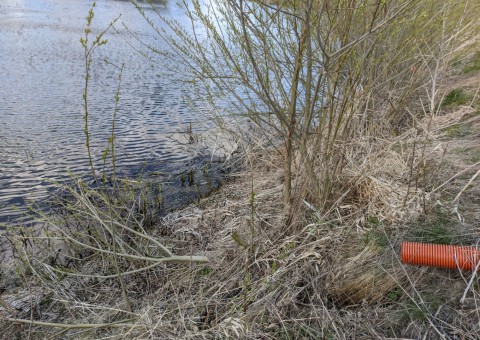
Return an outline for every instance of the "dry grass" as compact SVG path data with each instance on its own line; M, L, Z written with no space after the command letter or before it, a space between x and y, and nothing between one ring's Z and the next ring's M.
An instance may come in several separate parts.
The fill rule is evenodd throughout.
M210 263L169 263L124 277L124 289L117 278L79 277L58 273L38 263L45 262L66 272L98 275L112 269L111 258L71 249L61 256L55 255L61 244L53 230L41 234L49 237L48 246L38 235L24 238L17 234L11 236L22 259L18 264L22 284L3 293L0 302L2 330L11 338L128 338L199 339L232 338L282 339L313 338L336 339L359 338L437 338L474 339L479 335L480 296L478 279L469 285L471 274L428 268L404 267L398 258L400 240L418 237L419 229L441 231L471 244L478 240L480 223L478 180L463 193L457 204L457 214L451 214L452 200L480 167L472 158L480 152L477 141L480 130L478 104L452 108L429 121L418 118L417 124L392 140L382 142L380 147L369 149L369 144L357 145L367 150L362 158L349 157L342 178L338 178L334 198L329 211L319 211L308 198L299 202L294 221L297 233L285 229L283 221L281 156L254 142L245 147L245 170L232 176L229 182L215 193L199 202L164 216L158 224L149 228L148 233L178 255L205 255ZM457 125L468 128L469 133L452 136L448 129ZM44 251L29 253L28 242L45 245ZM300 181L294 181L296 193L301 197ZM132 270L145 263L128 264ZM459 302L466 290L466 300ZM123 298L122 291L126 291L128 299Z

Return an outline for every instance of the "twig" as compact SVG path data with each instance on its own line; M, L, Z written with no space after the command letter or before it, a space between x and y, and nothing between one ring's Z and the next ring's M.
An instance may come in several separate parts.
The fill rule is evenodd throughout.
M478 170L470 179L468 182L457 195L454 199L452 203L453 205L453 212L455 212L460 222L463 220L461 216L458 212L458 208L459 200L461 196L469 186L475 179L480 173L480 170Z
M146 266L133 270L119 273L123 276L141 272L146 270L151 269L165 262L209 262L208 258L203 256L172 256L170 257L160 258L154 263L150 265ZM109 279L118 277L118 274L108 275L92 275L79 273L67 272L51 266L44 263L40 263L46 267L51 270L65 275L79 277L85 277L101 279Z
M431 193L433 193L443 187L451 181L459 176L464 173L478 165L480 165L480 161L479 161L468 167L459 172L450 178L442 184L436 188L431 191Z
M464 292L461 299L460 298L460 303L462 304L465 302L466 296L469 290L470 290L477 275L476 275L480 267L480 261L478 261L475 267L474 271Z
M135 327L137 328L144 327L144 325L125 323L123 322L132 321L131 319L124 320L112 323L96 324L68 324L54 323L38 321L22 319L12 318L4 318L8 321L34 325L40 326L55 327L66 329L90 328L114 327Z

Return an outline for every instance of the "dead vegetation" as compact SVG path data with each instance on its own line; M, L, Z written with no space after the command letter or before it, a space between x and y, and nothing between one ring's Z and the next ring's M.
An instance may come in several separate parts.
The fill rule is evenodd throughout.
M258 143L245 144L245 170L232 176L229 182L217 192L197 203L164 216L159 224L148 227L147 234L180 256L207 256L208 263L179 263L174 261L136 272L140 268L148 266L147 258L131 262L119 261L122 270L133 274L105 277L115 269L111 254L104 256L72 247L63 256L57 256L65 237L50 227L40 238L17 233L9 236L16 247L18 274L23 283L3 292L1 299L2 330L10 338L147 338L184 339L239 338L277 339L318 338L332 339L363 338L434 338L475 339L480 331L479 284L476 278L469 285L471 274L430 268L406 267L398 259L400 241L404 239L437 242L475 244L479 237L480 217L478 180L480 119L477 93L472 86L466 89L472 103L446 109L429 123L419 118L418 124L365 156L365 163L352 159L339 182L337 200L328 213L321 213L305 198L297 208L295 218L296 234L283 228L282 171L278 155L265 149ZM125 241L124 250L145 245L132 236ZM478 84L478 74L469 74L465 81ZM150 245L143 252L152 256L160 251ZM29 252L31 243L41 247L41 251ZM83 216L94 227L94 219ZM294 192L299 193L303 189L295 186Z
M390 73L385 73L385 82L377 83L372 71L373 91L368 96L355 85L342 96L333 91L327 98L341 100L330 111L331 122L322 127L301 133L297 147L277 152L247 132L250 139L241 141L244 170L232 175L228 183L210 196L156 220L147 217L148 199L133 192L128 204L106 191L94 191L81 184L67 188L71 198L62 201L55 215L44 217L42 226L36 229L12 229L6 234L13 251L10 262L2 270L3 291L0 300L1 325L5 338L131 338L192 339L241 338L264 339L431 338L476 339L480 331L479 284L476 274L401 265L398 255L401 240L475 245L479 238L480 217L479 198L480 149L478 142L480 130L479 73L475 70L476 58L460 61L455 70L469 69L467 74L452 73L451 78L441 80L449 51L444 58L424 55L417 65L425 68L421 76L432 81L415 94L412 81L419 73L415 62L412 67L399 67L384 63L405 78L405 88L393 86L388 94L383 90ZM359 81L365 73L364 57L352 68ZM327 133L328 137L313 137L315 144L306 137L311 132ZM353 77L343 77L338 66L337 85ZM365 36L371 35L376 13ZM372 70L384 64L371 61ZM295 125L296 108L289 113ZM195 142L190 133L184 144ZM409 104L406 100L416 96L418 100ZM348 119L338 118L339 109ZM416 48L412 47L412 56L417 56ZM283 119L283 108L277 116Z

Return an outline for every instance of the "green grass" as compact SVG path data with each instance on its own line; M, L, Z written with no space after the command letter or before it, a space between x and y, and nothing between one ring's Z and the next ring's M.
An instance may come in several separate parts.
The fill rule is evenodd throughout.
M366 226L371 229L365 234L364 239L365 244L372 242L378 247L382 249L388 247L389 243L388 235L386 234L381 222L376 216L368 216L366 220Z
M387 294L387 299L392 302L397 302L402 297L403 293L402 289L399 287L395 287L394 289Z
M204 267L200 269L199 269L197 273L201 276L207 276L214 270L210 267L206 266Z
M464 89L458 88L460 89L455 89L451 91L446 95L442 101L441 106L445 107L446 106L461 105L465 104L469 101L469 97L467 93L466 93Z
M453 243L454 235L451 226L453 222L449 215L444 212L438 210L432 212L430 216L425 217L423 220L419 220L416 224L412 226L412 235L415 239L415 241L429 243L440 244L444 244L448 245Z

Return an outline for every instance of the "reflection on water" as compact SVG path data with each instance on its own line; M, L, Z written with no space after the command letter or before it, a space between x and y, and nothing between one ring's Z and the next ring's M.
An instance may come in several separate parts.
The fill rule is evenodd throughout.
M68 169L77 173L88 173L83 130L82 98L84 66L83 53L79 40L82 35L86 16L91 2L80 0L2 0L0 4L0 45L2 49L0 64L0 221L16 218L24 211L25 202L44 199L52 187L50 180L66 179ZM122 23L132 32L148 42L155 43L158 39L130 2L121 0L98 0L93 25L94 33L104 29L112 19L121 14L116 30L108 34L109 43L100 49L94 59L90 89L90 121L93 152L98 165L110 131L118 69L102 61L106 59L116 65L125 64L121 88L116 141L118 169L127 173L141 164L164 164L169 166L173 163L186 160L189 156L181 151L166 136L196 118L182 97L190 91L184 84L171 81L161 74L160 68L133 51L132 44L138 44L126 30ZM158 1L158 11L181 22L187 20L174 1ZM149 6L145 1L140 6ZM167 65L171 70L176 65Z

